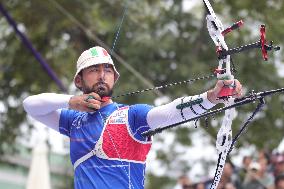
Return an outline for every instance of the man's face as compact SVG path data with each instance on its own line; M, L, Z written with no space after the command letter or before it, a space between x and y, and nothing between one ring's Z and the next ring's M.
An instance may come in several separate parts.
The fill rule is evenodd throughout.
M112 65L108 64L97 64L99 65L94 65L87 68L83 69L81 75L77 76L81 77L75 81L78 87L82 90L84 94L88 94L89 93L94 92L98 94L102 97L106 96L110 96L112 95L112 91L114 84L114 71Z

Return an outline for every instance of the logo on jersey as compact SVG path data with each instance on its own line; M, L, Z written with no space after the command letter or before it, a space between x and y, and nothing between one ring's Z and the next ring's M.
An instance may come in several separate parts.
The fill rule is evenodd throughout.
M81 114L83 115L80 115L77 117L75 119L72 123L72 127L75 127L76 129L80 129L82 125L82 121L85 121L83 120L85 116L85 114Z
M122 109L115 111L111 116L108 122L108 124L125 124L127 121L127 115L128 109L123 109L121 110Z

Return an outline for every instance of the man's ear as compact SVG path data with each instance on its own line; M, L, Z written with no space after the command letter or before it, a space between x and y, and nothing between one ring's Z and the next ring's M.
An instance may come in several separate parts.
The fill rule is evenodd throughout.
M76 87L81 90L82 86L82 76L78 74L75 78L74 81Z

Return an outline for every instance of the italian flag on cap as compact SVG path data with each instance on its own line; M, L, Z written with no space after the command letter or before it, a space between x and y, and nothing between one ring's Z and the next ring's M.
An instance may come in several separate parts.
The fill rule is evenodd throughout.
M104 49L103 48L99 49L95 47L93 48L91 48L90 51L92 56L101 56L99 55L104 56L109 56L108 52ZM97 51L102 51L100 53Z

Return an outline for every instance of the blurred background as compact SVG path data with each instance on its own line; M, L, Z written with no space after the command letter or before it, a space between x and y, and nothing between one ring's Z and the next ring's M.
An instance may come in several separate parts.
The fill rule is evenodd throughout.
M111 50L120 24L124 18L112 55L121 76L114 91L116 95L193 78L210 75L218 64L215 52L215 46L208 33L205 20L205 10L201 0L88 0L77 0L0 0L1 5L0 24L0 188L15 189L49 188L54 189L62 189L73 188L73 171L69 158L69 144L67 139L27 116L22 107L22 100L30 95L46 92L79 94L72 82L77 59L82 51L98 44ZM222 113L210 119L208 127L202 119L195 124L189 123L174 129L169 130L155 136L152 149L148 157L146 189L162 189L179 188L181 184L186 188L199 188L198 184L203 183L203 189L213 177L218 157L215 150L216 135L224 114ZM282 155L284 148L282 142L284 134L284 94L266 98L266 106L256 117L239 139L228 160L232 166L227 177L223 175L221 183L223 188L230 182L236 188L247 187L245 181L250 168L260 170L261 166L242 163L248 157L252 162L261 164L262 158L267 159L265 173L272 175L273 182L280 173L278 166L284 162ZM234 47L258 41L260 37L259 28L261 24L266 24L267 40L272 40L283 49L284 41L284 4L282 0L253 0L249 1L221 0L213 0L212 6L226 27L241 19L245 22L244 27L227 35L226 40L229 47ZM269 61L263 61L260 49L256 49L232 56L236 70L235 77L240 80L247 94L251 91L261 91L284 87L284 76L283 51L269 52ZM143 103L159 105L184 95L192 95L202 93L214 85L217 79L210 79L131 96L118 98L117 102L126 104ZM249 104L237 109L237 115L233 122L233 134L237 133L241 125L249 116L257 104ZM41 187L36 187L39 181Z

